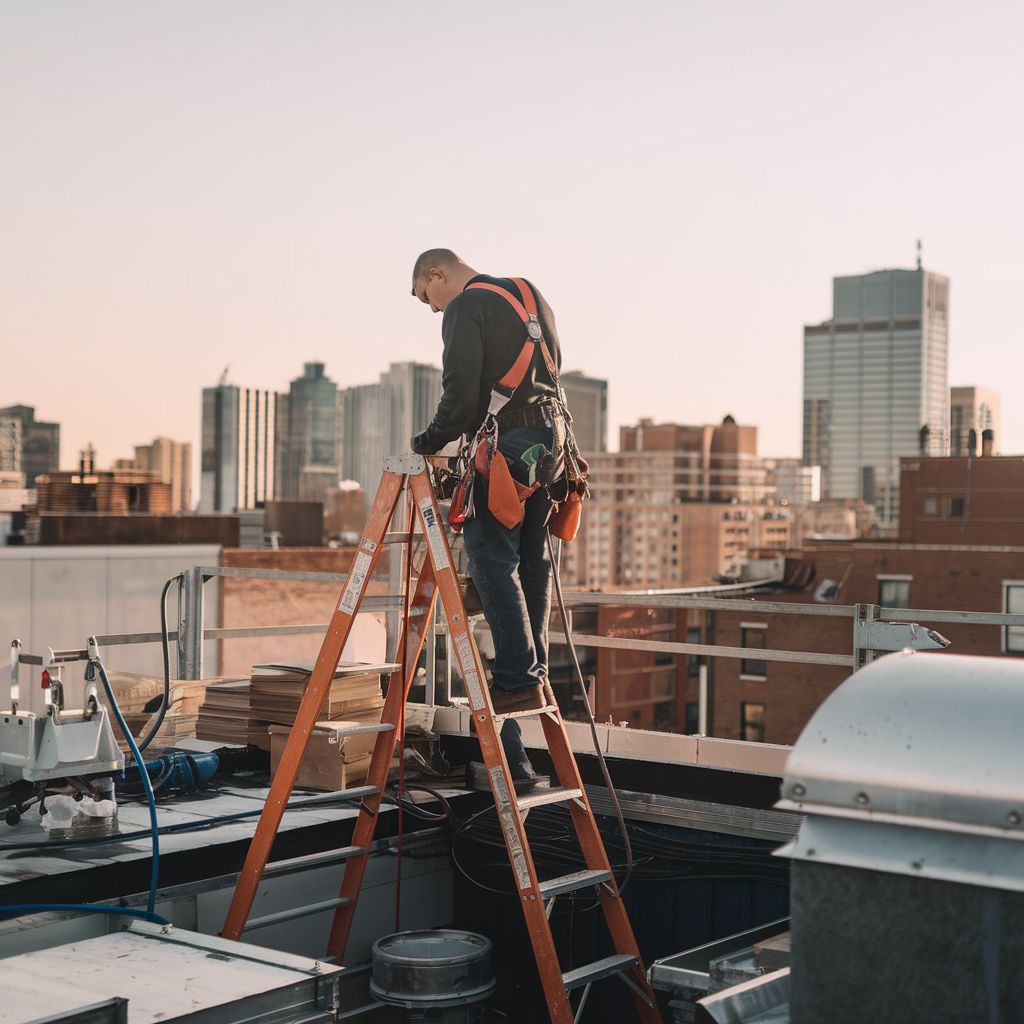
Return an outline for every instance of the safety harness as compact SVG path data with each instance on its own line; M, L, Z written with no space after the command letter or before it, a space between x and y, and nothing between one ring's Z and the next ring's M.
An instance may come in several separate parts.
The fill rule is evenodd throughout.
M543 334L533 291L523 279L511 278L521 295L521 300L505 288L484 282L470 283L466 289L482 289L497 293L509 303L523 322L527 335L522 349L512 366L493 388L484 422L459 457L460 478L453 497L448 523L457 530L473 513L472 497L474 469L489 481L488 508L502 524L511 529L523 518L523 502L543 485L553 502L549 523L551 531L562 540L573 540L578 529L582 501L589 493L586 481L588 466L580 455L571 427L571 419L555 362ZM536 404L553 436L552 451L543 450L531 466L529 486L524 486L513 479L503 455L497 458L500 414L524 379L533 361L538 347L555 388L555 395Z

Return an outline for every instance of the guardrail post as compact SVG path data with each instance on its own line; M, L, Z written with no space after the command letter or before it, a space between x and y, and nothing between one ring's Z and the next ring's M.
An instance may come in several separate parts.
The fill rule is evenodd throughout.
M204 627L203 590L204 578L200 567L196 566L184 573L179 596L178 655L178 678L186 680L198 680L202 678L203 668L203 637Z
M875 659L875 652L869 648L870 624L878 619L880 610L879 606L871 604L855 604L853 622L853 669L854 673Z
M700 656L700 662L698 666L698 734L702 736L707 735L708 721L708 659Z

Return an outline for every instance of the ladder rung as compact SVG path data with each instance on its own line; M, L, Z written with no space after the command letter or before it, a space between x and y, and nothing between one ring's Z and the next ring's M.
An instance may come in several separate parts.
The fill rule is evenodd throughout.
M558 710L557 706L548 705L543 708L520 711L495 713L494 716L495 720L499 720L509 718L518 718L535 717L544 714L555 714Z
M289 921L345 906L350 905L352 901L348 898L341 897L316 903L255 918L250 918L245 925L246 931Z
M338 729L332 727L332 731L341 736L371 733L378 733L394 731L395 727L394 723L386 722L382 722L377 724L354 725L350 728Z
M409 538L409 533L403 530L398 532L387 532L384 537L381 543L385 545L396 544L403 544L407 542ZM424 539L422 533L418 530L413 535L413 542Z
M576 788L551 787L543 789L536 789L518 798L518 806L521 811L533 807L562 802L582 795L581 790Z
M541 898L545 900L559 894L578 890L613 879L610 871L602 870L584 870L541 882L539 886Z
M567 991L571 990L612 975L621 973L639 965L638 958L631 954L617 954L562 974L563 982Z

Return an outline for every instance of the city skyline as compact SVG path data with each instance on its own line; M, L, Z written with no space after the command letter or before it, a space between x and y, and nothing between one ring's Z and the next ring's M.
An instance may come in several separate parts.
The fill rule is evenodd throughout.
M233 415L235 420L247 415L250 422L250 428L253 428L253 418L258 425L261 415L266 422L267 416L259 411L262 407L259 403L264 401L261 395L267 395L266 401L283 402L286 410L288 403L287 391L277 392L272 389L259 389L240 386L231 380L230 365L222 370L222 383L214 386L200 387L199 427L195 432L200 441L197 447L201 449L204 436L203 424L209 419L212 425L212 411L206 407L208 403L213 401L213 394L220 390L237 393L234 399L235 403L244 402L246 393L251 393L253 404L247 413L236 408ZM274 436L276 426L270 428L269 436L271 440L269 453L265 452L258 457L265 462L269 456L271 462L261 470L257 470L254 462L252 469L252 479L247 478L241 469L245 460L239 436L228 441L228 448L235 447L240 451L232 464L231 473L237 475L239 494L244 487L248 496L241 504L241 508L253 508L257 500L256 490L259 486L261 490L267 486L266 482L260 483L260 472L269 473L269 488L271 492L278 490L274 482L275 469L280 472L280 467L276 465L285 457L283 451L275 451ZM606 406L610 404L608 382L587 375L584 370L562 371L569 380L570 387L575 384L576 390L583 394L596 388L594 393L600 401L601 416ZM66 451L64 441L60 443L60 469L72 469L81 451L86 448L92 449L98 467L116 468L125 460L121 457L108 458L101 453L91 439L76 447L74 451ZM1000 392L977 386L960 386L954 384L946 388L947 418L947 426L942 438L948 454L957 454L951 448L955 448L956 428L949 419L948 411L950 391L974 392L994 398L998 406ZM202 458L194 463L191 473L192 491L197 497L193 504L196 511L214 511L212 500L205 505L196 504L203 489L202 466ZM801 422L804 435L803 442L803 455L774 452L765 452L762 445L762 456L809 465L806 461L807 449L806 404ZM336 382L339 399L339 433L341 429L340 423L344 417L343 402L345 394L380 388L379 383L346 385L340 382ZM600 449L614 453L619 451L619 437L623 429L629 429L629 424L618 424L612 431L613 441L607 438L607 418L597 429L597 436L604 436L607 446ZM339 479L354 479L360 482L367 474L365 470L346 474L346 466L350 466L353 458L360 459L350 454L343 458L339 455ZM410 364L405 365L417 365L426 371L433 371L440 375L440 368L429 364ZM115 436L111 444L122 449L127 442L125 437ZM669 419L653 420L648 416L639 419L667 425L675 421ZM1013 452L1001 450L1001 434L996 440L996 448L1000 454L1013 454ZM367 454L375 456L380 445L370 445L375 451L366 453L360 461L361 467ZM255 439L255 434L248 444L259 450L261 442ZM307 362L304 365L304 374L309 372L309 366L322 364ZM344 448L344 438L339 436L338 447L341 452ZM379 375L382 382L388 377L389 371L385 370ZM223 500L234 508L234 504L226 494ZM61 423L45 425L56 426L59 436ZM236 434L244 429L244 423L237 427ZM276 422L273 412L269 417L269 422ZM580 389L578 381L584 382L587 386ZM937 439L932 437L932 446L938 445ZM592 430L594 425L588 425L588 435ZM216 507L221 511L229 510L225 504L224 508ZM251 451L250 458L254 459L257 455ZM213 484L208 482L211 496ZM265 421L261 429L268 429ZM26 486L31 486L30 482L26 480ZM980 434L978 444L980 453ZM396 364L390 364L393 370ZM724 415L733 415L730 411ZM193 444L190 440L185 444ZM243 486L243 478L246 482Z
M409 294L410 265L422 249L447 244L483 272L524 274L541 289L556 313L566 366L609 381L609 427L640 420L714 422L727 413L761 425L763 450L779 456L800 454L801 327L829 316L832 276L914 265L916 239L924 240L924 262L952 280L951 384L993 387L1024 378L1024 354L1012 305L1021 261L1015 242L1022 210L1014 177L1022 144L1012 131L1024 73L1011 47L1024 25L1018 5L935 17L932 5L870 3L853 22L826 5L590 5L582 22L574 7L528 4L512 26L499 10L455 6L429 25L381 5L182 4L150 9L111 1L53 17L37 5L6 5L0 12L0 94L19 98L4 113L8 159L0 172L8 202L0 235L0 329L5 340L0 405L33 404L43 420L61 420L64 464L90 439L107 462L125 437L171 436L198 445L198 391L230 363L234 379L261 390L279 388L299 360L322 361L342 386L373 381L390 362L441 362L440 322ZM1003 450L1024 451L1024 405L1004 388ZM533 112L522 141L494 129L496 108ZM460 95L429 100L440 59ZM845 141L842 159L828 159L822 141L838 123ZM526 168L510 154L531 143L544 153Z

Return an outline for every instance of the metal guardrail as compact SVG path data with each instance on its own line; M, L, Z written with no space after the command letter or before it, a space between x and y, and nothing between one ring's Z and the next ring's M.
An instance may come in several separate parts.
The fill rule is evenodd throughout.
M587 647L647 651L711 657L754 658L759 661L769 661L851 667L854 662L853 656L767 649L739 648L664 641L649 641L625 638L580 634L573 632L571 636L573 644L579 647ZM564 634L551 632L549 636L550 643L567 644Z
M803 615L853 620L853 650L851 655L817 652L735 647L571 633L573 644L583 647L645 651L707 658L718 657L857 668L873 657L875 651L899 650L892 636L871 628L891 624L952 623L999 626L1024 626L1024 614L928 609L895 609L863 604L833 605L664 593L620 593L567 592L564 599L570 608L603 606L688 609L741 613ZM178 679L201 679L203 675L202 654L203 641L278 636L324 634L328 623L220 628L200 628L204 615L203 585L214 577L344 584L348 577L345 573L197 566L185 572L180 586L178 628L168 632L168 640L178 646ZM160 631L97 635L99 647L162 642ZM364 598L360 610L396 613L404 608L404 598L397 594ZM72 661L84 658L86 651L54 651L54 661ZM43 664L42 656L22 653L17 658L23 664ZM406 533L388 533L385 542L395 544L408 539ZM556 644L568 643L564 634L552 632L549 639ZM436 636L444 634L443 628L436 629ZM428 656L435 654L431 643Z

